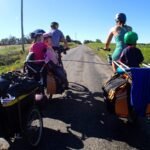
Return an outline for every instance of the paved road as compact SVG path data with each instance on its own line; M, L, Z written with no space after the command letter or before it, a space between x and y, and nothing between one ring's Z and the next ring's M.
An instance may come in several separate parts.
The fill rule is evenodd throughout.
M44 121L44 135L40 145L35 149L40 150L68 150L72 149L95 150L132 150L136 149L149 150L150 148L150 141L145 131L141 129L141 126L129 126L123 121L114 116L107 113L103 100L102 92L101 87L105 80L112 74L110 66L101 61L100 58L95 55L92 50L91 50L85 46L80 46L69 51L67 55L63 57L65 67L67 71L68 77L72 90L68 90L68 96L66 99L65 95L60 95L51 100L43 113L44 115L43 119ZM18 150L27 149L32 149L24 145L23 141L18 140L13 144L13 148Z

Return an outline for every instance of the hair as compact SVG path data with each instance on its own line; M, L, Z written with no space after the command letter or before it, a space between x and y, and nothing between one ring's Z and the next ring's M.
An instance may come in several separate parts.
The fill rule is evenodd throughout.
M57 29L57 27L53 25L51 25L52 30L53 29Z
M53 29L57 29L59 26L60 25L56 22L52 22L51 25L52 30Z
M116 21L117 24L118 22L122 25L125 26L125 22L123 21Z
M38 35L35 37L34 38L32 43L35 43L39 41L39 37L42 35Z
M51 36L46 36L48 37L43 37L43 40L47 40L49 37L51 40Z

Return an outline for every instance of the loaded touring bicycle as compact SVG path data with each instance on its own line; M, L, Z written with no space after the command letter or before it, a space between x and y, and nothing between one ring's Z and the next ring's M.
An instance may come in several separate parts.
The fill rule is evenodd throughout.
M105 102L107 107L107 110L111 113L116 115L121 118L127 118L129 121L134 122L136 121L138 117L144 117L149 118L150 116L150 95L149 97L150 91L150 65L142 65L145 67L139 68L130 68L124 64L120 62L115 62L114 60L114 63L118 66L117 71L117 73L113 76L104 84L102 88Z
M18 71L12 71L14 72L9 72L1 75L0 78L0 120L1 118L0 125L0 136L3 137L9 141L11 139L17 136L14 135L20 135L25 138L27 142L33 146L37 146L38 145L40 141L42 136L43 124L41 114L38 108L36 103L35 98L36 93L40 91L40 86L38 82L31 78L29 78L24 74Z

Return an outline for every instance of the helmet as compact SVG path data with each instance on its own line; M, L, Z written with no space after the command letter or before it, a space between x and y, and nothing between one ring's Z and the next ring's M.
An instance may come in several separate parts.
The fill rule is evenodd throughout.
M127 32L124 36L124 40L125 44L132 45L136 44L137 39L138 41L138 37L137 33L130 31L131 32Z
M35 38L39 35L41 35L45 33L46 32L42 29L36 29L36 30L30 33L30 37L33 38Z
M115 20L117 23L118 21L124 23L126 22L126 15L123 13L118 13L117 15L116 13Z
M43 36L43 38L46 38L51 37L51 34L49 33L44 33Z
M52 28L58 28L59 24L56 22L52 22L51 25Z

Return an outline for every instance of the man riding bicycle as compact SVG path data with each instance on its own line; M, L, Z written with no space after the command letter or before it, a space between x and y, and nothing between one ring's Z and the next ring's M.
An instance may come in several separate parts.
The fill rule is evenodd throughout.
M68 44L65 38L63 33L61 33L63 32L58 29L59 28L59 24L56 22L52 22L50 26L51 26L51 29L50 34L52 37L52 46L54 50L58 50L60 46L60 42L63 42L64 44L64 49L68 49Z
M52 47L56 52L58 55L59 66L63 68L62 69L65 73L66 88L68 88L68 84L66 71L65 70L63 66L63 64L61 58L61 52L66 53L66 50L69 49L68 44L62 32L62 31L59 30L58 27L59 29L59 24L56 22L52 22L50 26L51 27L50 36L51 34ZM64 43L64 47L63 49L60 45L60 42L63 42Z

